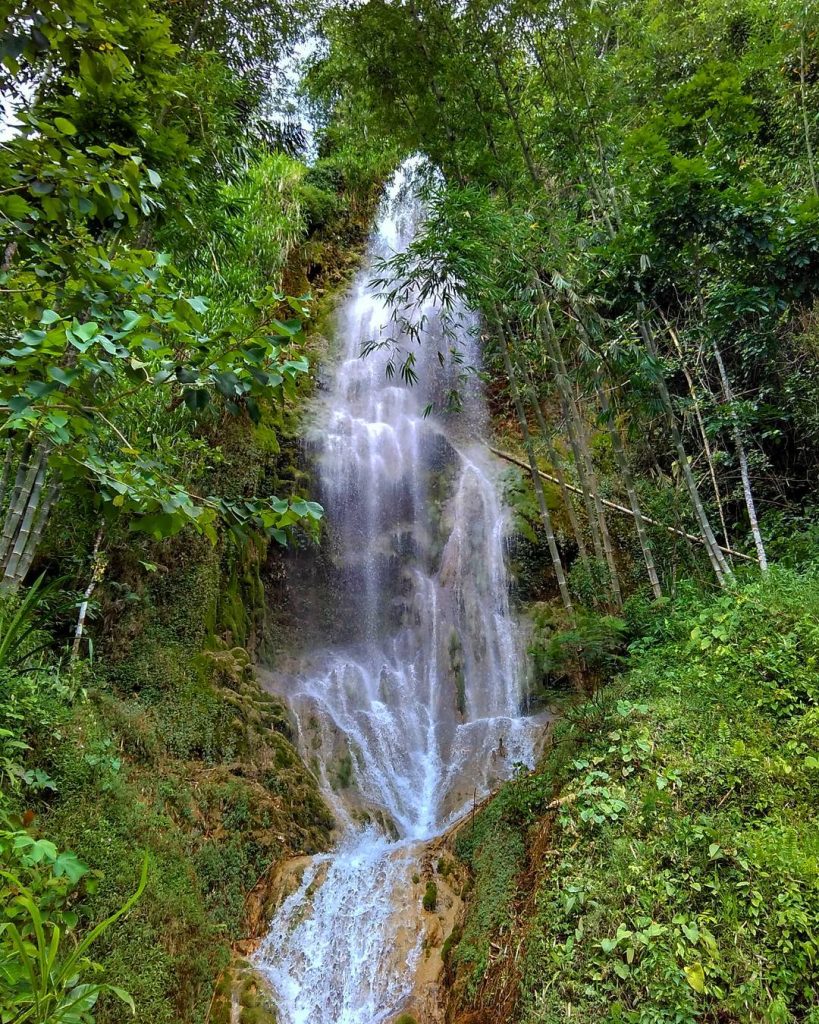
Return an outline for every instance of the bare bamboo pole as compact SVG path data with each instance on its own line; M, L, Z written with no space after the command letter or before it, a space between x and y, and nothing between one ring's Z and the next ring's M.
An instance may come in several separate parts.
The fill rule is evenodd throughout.
M642 518L644 522L662 529L670 533L704 546L706 542L701 535L689 533L685 531L660 522L642 513ZM525 470L530 468L527 463L513 455L491 445L487 444L487 448L498 457ZM607 507L613 510L630 516L634 515L634 510L610 500L601 498L602 503ZM721 546L721 550L739 559L754 562L755 558L739 551ZM538 468L537 472L544 479L555 484L559 481L555 477ZM567 488L577 494L582 494L581 489L567 483Z
M594 386L601 412L605 422L611 442L613 451L626 491L633 514L638 540L654 597L658 600L662 597L662 591L635 484L622 438L614 416L614 410L608 396L607 385L602 369L606 363L605 356L596 350L579 307L570 300L572 310L576 319L576 326L580 340L586 351L595 360L594 377Z
M497 332L512 397L522 434L524 447L529 461L529 467L547 539L548 546L563 605L570 619L574 620L574 610L560 554L555 537L551 517L544 493L531 439L524 407L521 399L514 368L511 361L509 349L500 317L496 315Z
M811 136L807 102L807 67L805 39L806 35L806 27L804 19L800 27L800 103L802 115L805 143L809 174L812 187L815 194L819 197L819 182L816 171ZM803 18L807 16L808 4L804 5Z
M96 535L91 557L92 565L92 572L79 609L78 619L75 630L71 653L71 660L74 661L78 657L82 640L86 618L90 600L97 585L104 575L106 564L106 556L100 552L100 548L104 530L101 525Z
M612 411L605 388L598 371L595 384L603 415L605 419L615 456L630 503L641 550L654 597L658 600L662 597L662 590L645 524L645 517L642 511L633 477L621 436Z
M546 421L537 396L536 390L526 363L525 355L521 352L516 360L519 367L527 395L546 449L547 455L555 473L572 530L577 544L579 557L584 565L588 566L588 552L582 531L566 481L561 460L553 444L552 433ZM507 335L511 337L511 330L507 321L505 324Z
M596 523L600 546L598 557L606 562L609 572L612 596L617 607L622 607L622 595L613 546L600 496L598 483L589 447L586 425L578 409L575 399L568 386L569 377L564 357L540 280L535 276L535 287L539 299L538 314L545 318L546 328L545 335L547 345L551 346L552 355L563 390L564 404L568 409L569 417L574 420L574 431L576 435L575 456L580 458L582 469L578 468L581 484L588 492L587 507L592 524ZM571 428L567 421L567 431Z
M584 501L588 523L596 558L602 563L605 557L603 547L602 538L586 471L586 465L576 427L577 412L570 391L559 351L554 343L554 326L550 318L542 319L540 315L542 307L538 307L538 327L547 357L552 365L558 389L561 407L566 429L566 434L574 459L575 467L580 485L580 492Z
M664 379L660 373L656 381L657 387L678 459L698 522L701 529L705 547L718 581L722 587L727 578L733 577L733 573L723 554L722 546L718 544L703 504L679 428L670 394ZM645 323L639 323L638 329L648 351L656 359L660 358L650 327Z
M717 506L725 546L730 548L730 539L726 522L722 498L714 465L712 448L706 430L700 402L696 390L695 384L687 364L680 340L676 332L663 315L663 321L680 359L680 364L686 379L695 414Z
M718 344L714 338L712 346L719 373L724 399L729 408L735 444L739 462L744 497L760 569L763 573L767 571L768 563L764 543L759 525L754 498L746 449L735 407L735 400L732 386Z

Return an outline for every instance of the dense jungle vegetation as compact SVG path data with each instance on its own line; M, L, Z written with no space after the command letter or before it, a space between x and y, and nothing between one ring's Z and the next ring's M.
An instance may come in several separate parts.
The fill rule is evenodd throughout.
M465 367L453 336L443 335L440 356L484 377L492 408L492 446L507 460L515 597L532 626L533 703L560 702L562 713L539 769L512 780L457 837L456 853L471 875L466 917L444 944L449 1019L464 1024L581 1022L815 1024L819 1019L819 457L819 9L803 0L560 0L499 3L419 0L309 6L180 0L34 2L5 5L0 62L5 121L0 148L0 404L2 408L0 651L0 1021L47 1024L135 1019L155 1024L230 1019L221 972L265 923L264 880L277 860L326 846L333 821L292 743L285 709L258 686L252 664L285 648L278 569L289 547L319 549L322 516L299 454L301 412L314 387L323 316L357 260L384 181L400 160L415 153L430 215L409 251L396 258L394 370L410 387L416 375L414 301L433 291L446 297L454 325L462 299L480 318L483 367ZM283 70L297 64L316 136L305 139ZM251 999L241 1012L245 1024L265 1019Z

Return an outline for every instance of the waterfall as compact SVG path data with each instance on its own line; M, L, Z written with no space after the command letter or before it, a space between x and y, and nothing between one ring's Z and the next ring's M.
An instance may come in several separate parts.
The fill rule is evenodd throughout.
M397 1015L410 992L422 942L420 895L411 878L424 843L442 832L520 763L532 764L537 725L520 715L522 676L518 632L510 609L504 556L505 512L498 497L493 464L476 440L484 430L485 408L477 379L464 389L463 409L456 414L424 413L447 385L436 353L444 341L440 310L433 299L416 312L422 327L415 386L404 386L387 373L389 346L361 358L362 345L395 334L387 304L369 284L374 260L407 247L424 214L411 188L412 164L399 170L383 202L366 261L339 312L338 333L342 349L316 410L309 443L325 507L333 582L330 591L335 628L270 680L292 709L302 756L316 773L336 816L340 835L333 852L310 859L292 893L281 903L255 961L271 984L281 1024L379 1024ZM478 363L473 333L464 325L458 338L467 362Z

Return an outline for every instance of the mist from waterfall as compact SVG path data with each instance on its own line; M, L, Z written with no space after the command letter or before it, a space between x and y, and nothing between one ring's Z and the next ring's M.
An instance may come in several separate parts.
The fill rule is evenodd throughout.
M422 937L420 900L411 880L419 849L522 763L533 762L536 725L521 715L522 681L519 635L510 607L504 553L506 515L497 493L495 468L477 440L484 428L485 409L477 377L463 388L463 409L457 414L423 414L446 386L436 352L445 344L440 311L433 300L414 312L423 330L416 353L418 381L412 388L387 375L389 346L360 357L367 341L396 337L389 307L369 283L374 262L408 246L424 214L412 189L412 161L398 171L382 205L366 261L340 309L336 328L342 346L316 410L308 442L327 516L328 542L338 584L333 594L338 630L306 651L291 671L271 678L293 712L302 756L316 773L340 827L337 848L308 862L298 888L280 905L256 961L270 982L282 1024L379 1024L399 1013L412 985ZM476 341L464 315L458 341L467 363L478 363Z

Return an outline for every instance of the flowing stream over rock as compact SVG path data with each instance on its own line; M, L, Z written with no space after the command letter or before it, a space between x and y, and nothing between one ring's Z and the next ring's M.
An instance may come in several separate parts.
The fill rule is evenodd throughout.
M477 379L462 387L464 407L456 413L424 415L428 403L439 401L452 380L439 364L437 351L448 347L435 301L420 309L421 345L400 341L416 353L419 381L410 388L387 374L389 346L361 358L362 346L372 339L394 338L398 329L384 300L369 286L374 261L408 246L423 214L410 186L411 166L399 170L382 205L366 262L339 311L337 328L342 350L317 409L309 442L325 507L334 582L330 594L338 627L270 676L270 685L284 695L295 717L301 754L317 775L338 822L339 839L333 852L304 860L300 881L279 907L255 962L271 984L281 1024L379 1024L403 1010L421 957L424 928L420 888L412 881L425 845L465 813L520 762L532 763L538 723L521 716L522 674L517 626L510 610L504 554L505 512L498 497L494 466L477 440L484 431L485 408ZM475 340L464 326L458 340L466 363L477 363Z

